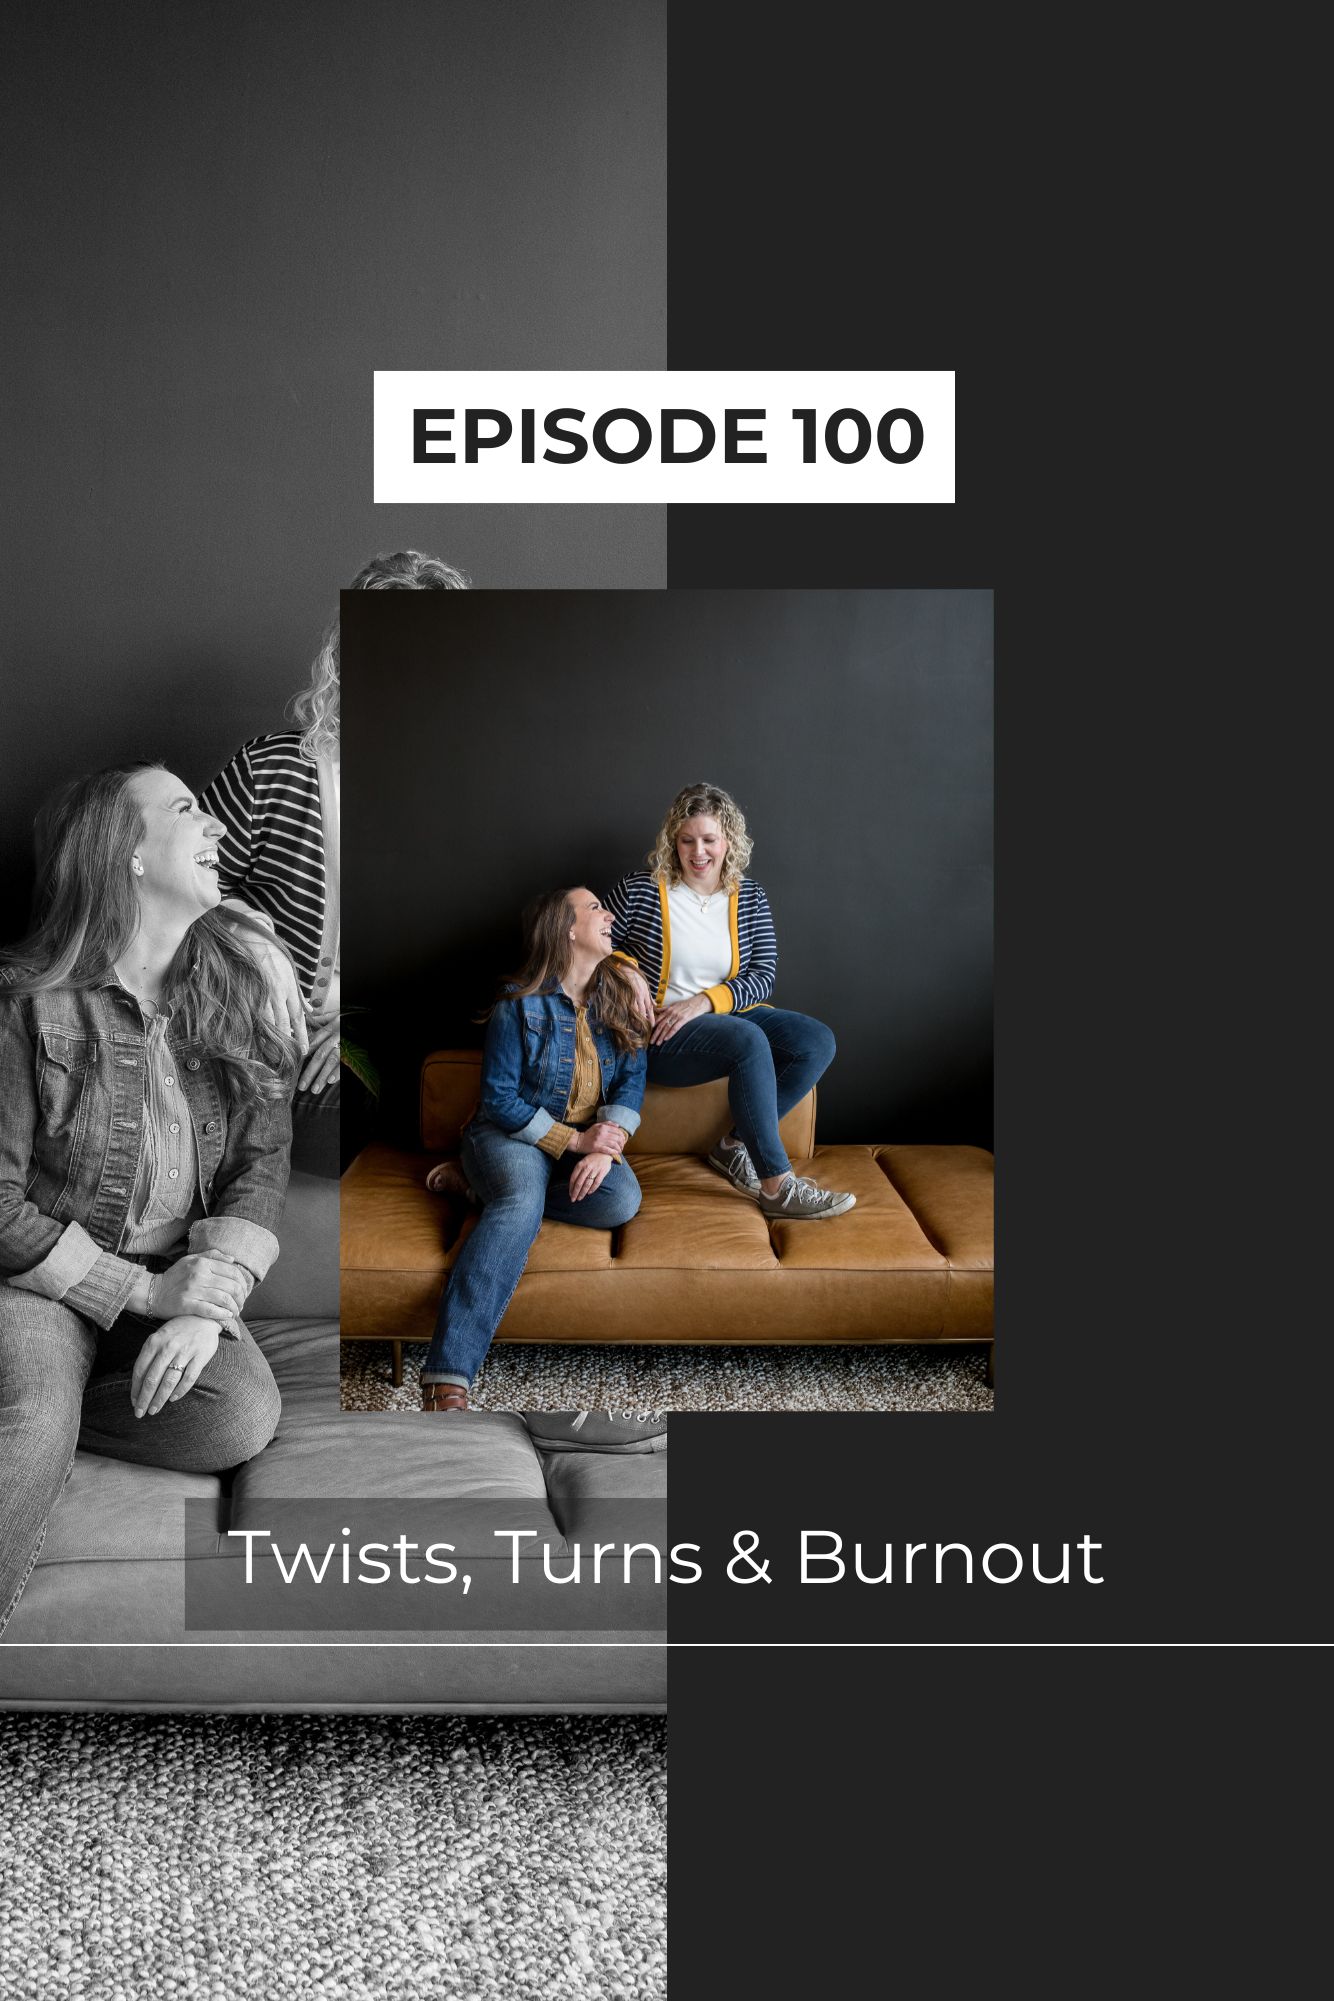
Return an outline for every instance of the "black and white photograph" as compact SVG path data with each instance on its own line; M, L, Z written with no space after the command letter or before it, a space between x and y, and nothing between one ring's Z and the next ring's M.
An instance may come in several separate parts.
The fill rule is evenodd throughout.
M587 1536L663 1546L667 1423L604 1410L474 1413L462 1428L340 1411L338 1221L347 989L341 935L340 593L466 594L498 586L660 589L666 581L663 508L376 508L371 483L373 372L404 365L662 368L666 358L665 5L284 3L34 9L10 32L6 113L6 543L0 805L0 1706L0 1988L9 1993L663 1994L665 1990L665 1586L646 1557L615 1578L572 1577Z

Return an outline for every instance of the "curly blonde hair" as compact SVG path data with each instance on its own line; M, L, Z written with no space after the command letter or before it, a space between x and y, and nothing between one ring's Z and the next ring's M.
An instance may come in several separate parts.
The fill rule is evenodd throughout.
M717 820L728 843L719 886L730 893L739 886L751 856L753 846L742 811L727 791L701 781L685 787L675 798L659 831L654 848L647 855L648 864L670 885L685 879L676 848L676 839L682 825L694 816L707 815Z
M337 745L340 737L339 689L340 685L339 620L337 613L325 630L311 669L309 685L289 702L289 713L302 730L299 753L310 762L316 762L321 750ZM377 555L366 564L348 588L409 590L469 588L469 577L439 559L413 550Z

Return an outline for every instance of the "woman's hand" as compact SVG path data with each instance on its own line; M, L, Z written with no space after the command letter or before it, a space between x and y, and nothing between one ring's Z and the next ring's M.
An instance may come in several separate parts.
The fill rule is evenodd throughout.
M572 1201L578 1201L592 1192L600 1185L610 1171L613 1164L611 1156L606 1153L589 1153L582 1154L571 1174L569 1184L569 1193Z
M130 1396L137 1418L155 1415L170 1401L179 1401L193 1388L201 1372L217 1350L220 1329L215 1321L192 1316L181 1316L166 1321L147 1338L137 1356L131 1378Z
M151 1280L145 1314L168 1322L180 1316L199 1316L225 1322L241 1311L253 1284L252 1275L242 1267L219 1257L190 1253Z
M339 1017L335 1015L332 1019L315 1025L309 1044L309 1053L298 1080L298 1089L319 1093L334 1081L338 1073L340 1058L339 1050L340 1028Z
M577 1131L571 1136L566 1150L581 1156L587 1156L600 1154L619 1158L626 1143L626 1134L619 1125L603 1121L581 1131Z
M642 971L621 961L617 961L621 971L630 984L634 992L636 1010L648 1026L652 1027L656 1017L652 992Z
M666 1042L690 1021L713 1011L711 1003L706 994L698 994L686 1000L674 1002L658 1012L656 1022L649 1041L654 1045L660 1045Z
M263 1013L276 1031L290 1036L303 1056L309 1047L305 1008L293 963L265 925L246 906L235 903L223 903L222 914L229 922L236 938L255 962L265 981L267 992Z

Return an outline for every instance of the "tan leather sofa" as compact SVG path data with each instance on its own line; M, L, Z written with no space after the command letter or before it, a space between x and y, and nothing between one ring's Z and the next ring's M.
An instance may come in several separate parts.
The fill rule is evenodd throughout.
M773 1223L705 1163L704 1155L730 1122L724 1083L672 1090L648 1088L640 1128L626 1149L644 1193L640 1213L614 1233L547 1221L542 1227L496 1339L531 1342L734 1343L915 1342L987 1344L990 1380L993 1313L992 1155L970 1146L816 1146L814 1091L782 1123L783 1142L795 1165L826 1185L856 1192L857 1208L832 1220ZM347 1168L341 1183L341 1336L392 1342L395 1384L401 1381L401 1342L430 1340L443 1280L474 1217L462 1204L427 1193L424 1176L435 1161L457 1152L461 1128L478 1100L479 1053L441 1050L426 1058L420 1079L420 1152L372 1143Z

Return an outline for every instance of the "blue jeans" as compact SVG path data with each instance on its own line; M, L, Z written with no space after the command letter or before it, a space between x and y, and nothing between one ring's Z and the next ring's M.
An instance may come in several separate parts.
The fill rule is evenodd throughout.
M137 1420L130 1398L131 1371L143 1342L160 1323L125 1312L104 1333L60 1302L0 1283L0 1630L6 1625L40 1552L50 1514L70 1473L77 1447L137 1463L189 1471L219 1472L257 1455L271 1440L279 1418L280 1395L267 1362L247 1329L239 1339L223 1338L187 1396Z
M744 1014L708 1014L691 1021L665 1044L649 1046L648 1083L672 1087L689 1086L725 1077L736 1135L743 1139L757 1173L764 1179L788 1173L790 1166L778 1131L780 1119L807 1094L832 1061L837 1047L832 1032L821 1022L793 1011L758 1007Z
M488 1122L477 1118L464 1132L460 1157L469 1181L483 1204L481 1215L459 1251L440 1304L435 1333L422 1372L422 1380L471 1385L519 1281L543 1218L609 1230L629 1221L640 1207L640 1189L633 1173L623 1160L615 1160L599 1187L576 1203L569 1196L569 1179L580 1155L549 1156L534 1144L515 1139Z

